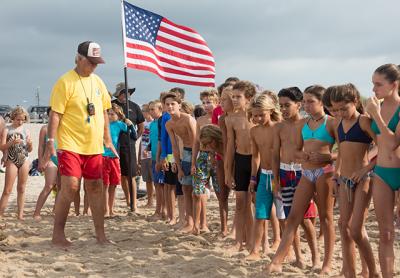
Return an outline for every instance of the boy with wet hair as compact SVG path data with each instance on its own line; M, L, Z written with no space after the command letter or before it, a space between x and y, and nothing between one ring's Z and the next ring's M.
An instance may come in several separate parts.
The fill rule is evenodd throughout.
M192 145L196 135L196 127L194 118L187 114L180 111L182 100L176 93L172 93L164 95L163 102L168 112L171 116L171 119L166 124L166 129L170 138L179 181L182 185L185 205L186 219L186 225L182 227L181 231L185 233L192 232L194 224L193 219L192 185L191 167L192 161ZM183 148L183 152L181 156L178 144L178 136L182 140Z
M251 194L248 194L248 188L251 177L251 170L252 152L251 145L250 130L253 126L247 116L247 109L249 104L256 94L256 89L254 85L247 81L239 81L232 86L232 102L234 111L227 116L225 120L227 131L227 140L226 159L224 160L225 176L225 182L228 187L233 188L236 192L236 217L235 221L236 231L236 243L234 247L234 251L240 251L243 247L242 245L245 240L248 243L252 242L251 237L251 232L253 224L253 218L251 208Z

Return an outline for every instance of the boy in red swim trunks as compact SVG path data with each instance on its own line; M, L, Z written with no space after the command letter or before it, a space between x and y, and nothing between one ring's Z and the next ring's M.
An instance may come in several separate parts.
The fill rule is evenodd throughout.
M290 211L296 189L302 174L302 170L301 165L296 163L294 155L296 146L297 123L301 120L300 112L301 103L303 96L299 88L295 87L292 87L283 89L278 93L279 103L284 121L276 125L273 156L274 188L275 188L283 207L286 218L289 216ZM308 243L310 247L313 259L319 260L319 255L317 247L317 242L315 234L311 232L312 223L310 219L316 217L316 209L312 200L305 214L302 226L305 232ZM296 257L296 265L302 269L304 266L300 248L300 240L298 232L294 240L293 245ZM281 221L282 229L285 227L285 223Z

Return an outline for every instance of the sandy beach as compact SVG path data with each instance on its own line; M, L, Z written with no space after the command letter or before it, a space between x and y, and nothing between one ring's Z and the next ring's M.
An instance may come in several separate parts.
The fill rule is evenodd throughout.
M266 277L261 268L272 259L273 252L258 262L246 262L244 259L248 252L232 253L227 251L233 240L228 238L222 239L218 237L219 227L218 199L212 195L208 205L208 215L210 232L199 236L181 234L162 221L152 222L148 220L154 209L141 208L139 215L130 215L126 207L121 188L118 188L115 212L117 216L105 220L107 236L116 244L101 246L96 244L92 219L88 216L74 216L73 209L71 209L66 228L67 237L73 241L73 246L67 250L52 247L50 243L53 225L52 207L54 202L54 196L49 197L42 211L43 218L41 222L34 222L32 216L37 197L44 184L44 177L29 177L26 192L25 218L23 222L16 220L16 185L14 188L5 217L0 220L0 226L6 226L0 233L0 277L209 277ZM303 271L288 263L284 264L283 273L275 277L311 277L318 276L318 270L311 270L311 256L306 242L302 236L302 249L307 267ZM378 228L372 204L366 225L366 227L374 252L378 268ZM342 264L339 231L336 227L336 240L333 264L331 275L338 275ZM36 158L38 136L40 125L29 124L34 144L34 151L29 159ZM395 252L396 256L395 266L400 264L399 230L396 230ZM230 198L230 224L231 224L234 205L233 194ZM0 187L3 188L5 173L0 173ZM318 246L323 257L323 239ZM335 207L335 225L338 219L338 211ZM139 206L145 206L145 200L140 200ZM399 266L395 276L400 276ZM81 203L81 214L83 207L83 197ZM360 263L358 259L358 271L360 271ZM272 239L272 231L268 232Z

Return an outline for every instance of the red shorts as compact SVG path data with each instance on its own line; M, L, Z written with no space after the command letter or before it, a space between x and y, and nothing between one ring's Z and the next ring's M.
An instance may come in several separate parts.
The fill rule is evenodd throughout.
M316 218L318 216L317 211L317 209L314 202L313 203L312 199L307 210L304 216L305 219L314 218Z
M57 154L58 158L58 165L61 176L70 176L77 177L78 179L82 177L86 179L93 180L102 179L102 171L103 165L102 154L88 155L83 155L75 153L70 151L62 150L58 150Z
M106 186L112 185L113 186L120 184L120 175L121 177L120 162L119 160L116 156L115 158L111 157L105 157L104 155L103 160L103 184Z

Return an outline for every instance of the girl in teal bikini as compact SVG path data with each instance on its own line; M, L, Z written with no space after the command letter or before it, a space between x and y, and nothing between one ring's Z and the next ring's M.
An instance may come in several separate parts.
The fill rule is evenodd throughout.
M44 170L45 181L45 185L38 197L35 210L33 216L33 218L37 221L41 220L40 212L50 193L57 183L58 175L58 165L57 156L53 154L51 157L44 157L46 144L48 140L47 133L47 125L43 125L41 129L39 135L38 155L39 163L39 168L44 167L41 165L47 165ZM54 142L55 149L57 149L56 142Z
M393 246L395 234L394 233L394 213L395 193L400 187L400 127L399 123L400 105L399 89L400 83L400 70L397 65L391 64L386 64L377 68L372 77L374 95L376 96L369 99L367 105L367 112L372 116L373 120L371 127L377 137L378 152L376 165L374 171L374 178L373 197L375 210L378 223L380 237L379 244L379 256L381 269L383 277L393 277L394 263L394 251ZM384 100L381 104L379 100Z
M325 89L318 85L314 85L305 89L303 102L304 108L310 117L302 120L299 124L297 151L296 155L303 167L302 176L295 192L292 206L282 238L280 245L273 258L271 263L267 268L268 272L282 272L282 264L288 252L295 235L296 230L304 218L304 214L312 198L316 197L316 202L319 207L320 221L324 231L324 243L325 255L320 274L327 274L330 272L335 236L333 218L333 206L334 200L332 196L333 187L332 183L328 182L332 177L334 169L332 162L334 155L331 151L335 141L334 137L336 125L334 119L325 114L322 99ZM313 267L319 266L319 256L313 259Z

